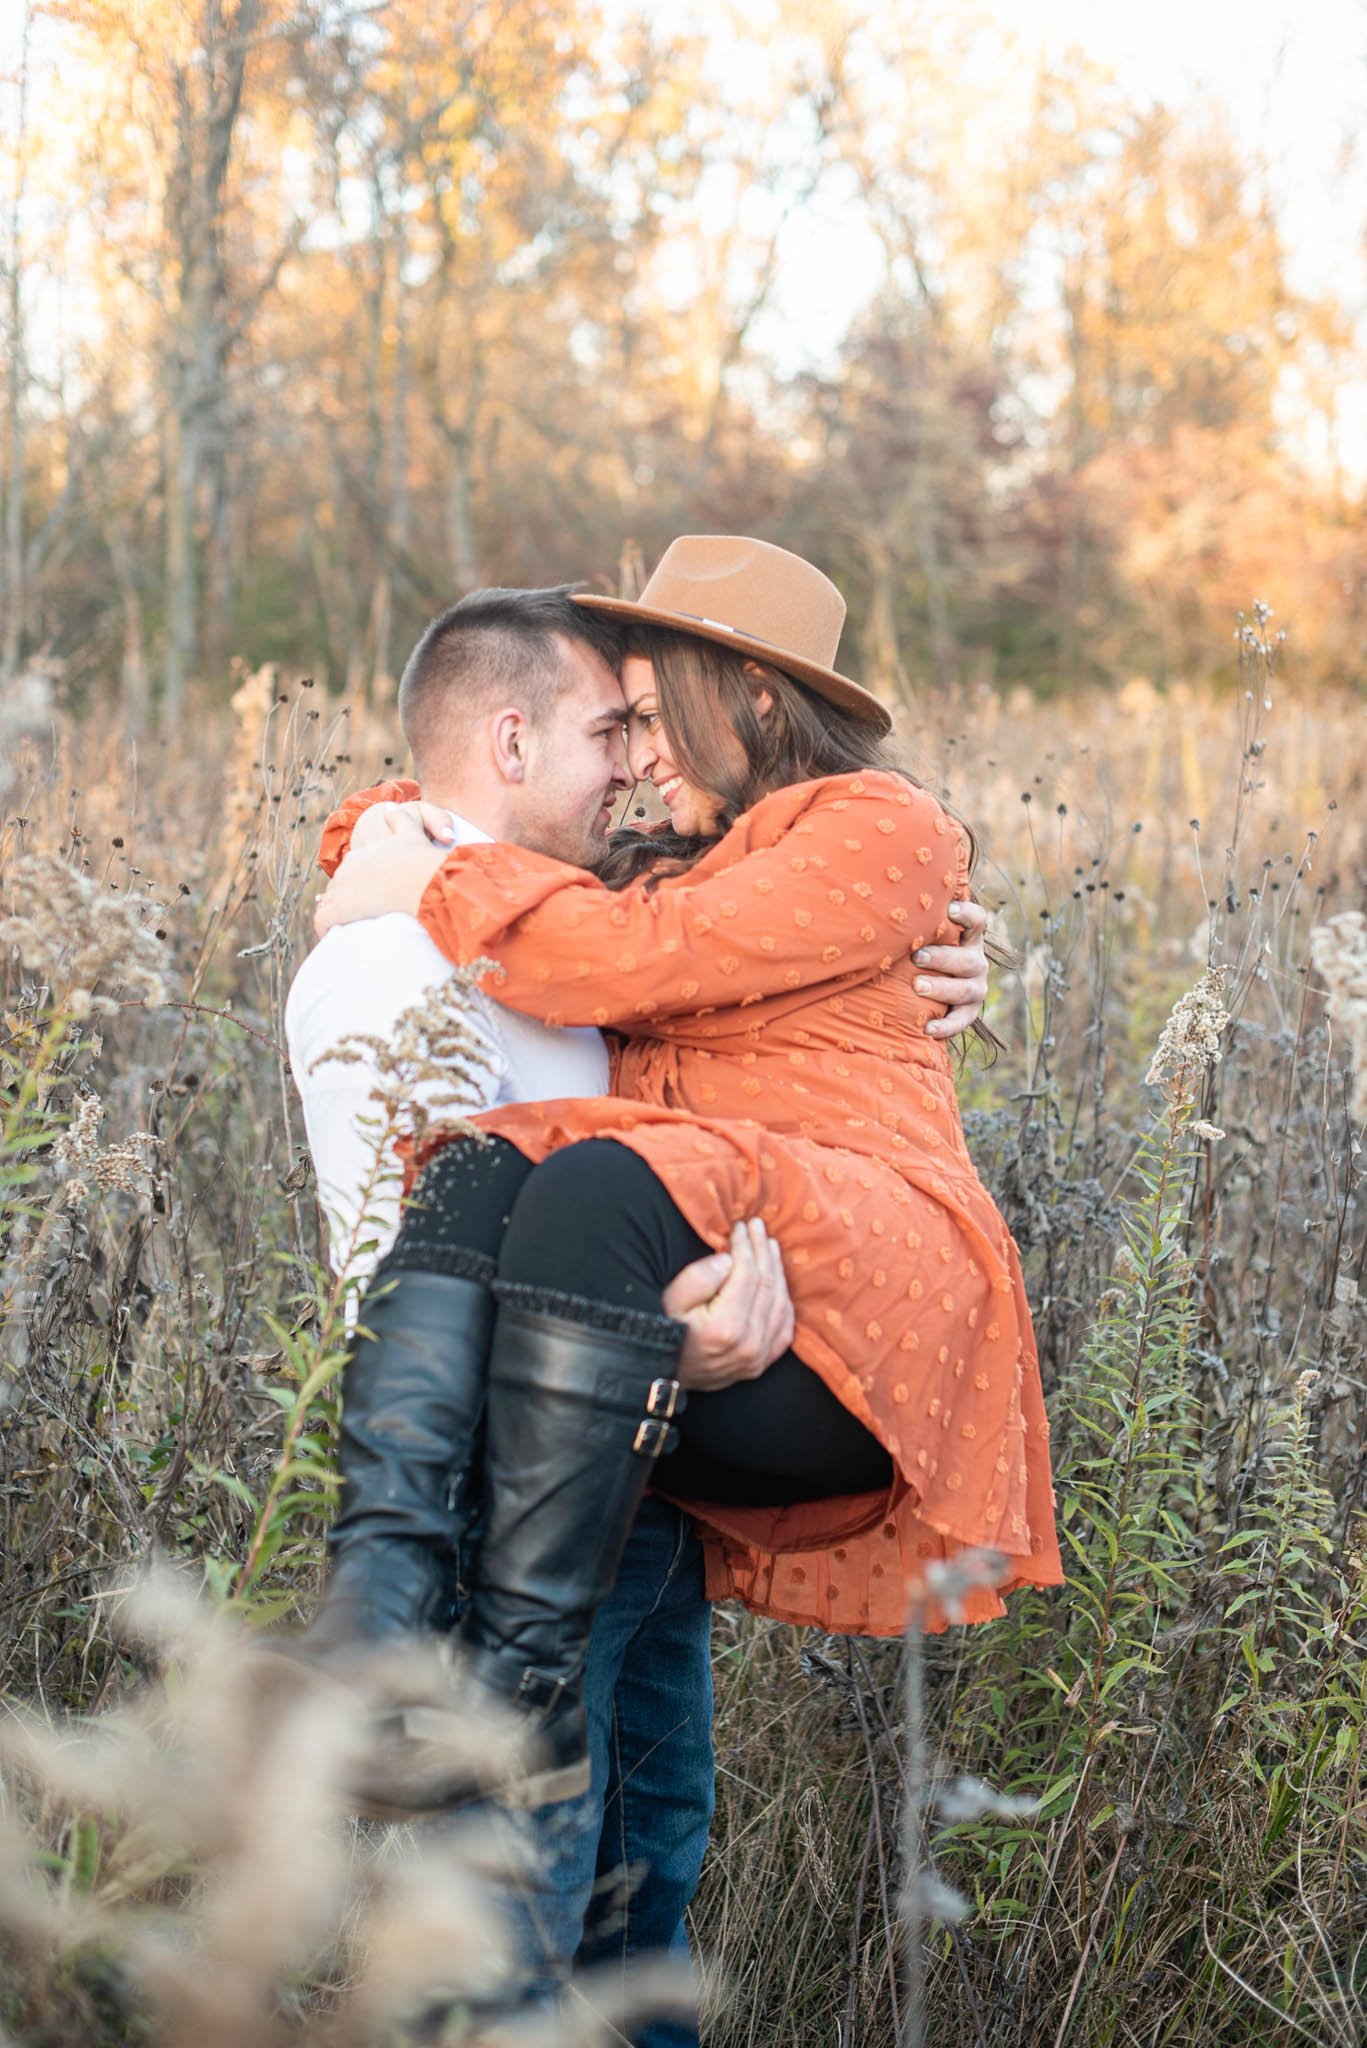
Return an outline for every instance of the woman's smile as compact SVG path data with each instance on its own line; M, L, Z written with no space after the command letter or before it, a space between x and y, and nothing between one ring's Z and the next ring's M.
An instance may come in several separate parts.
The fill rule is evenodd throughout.
M686 836L707 834L715 829L719 806L716 798L692 785L675 763L669 736L660 712L657 682L652 665L645 657L629 656L622 666L622 684L628 707L628 755L632 771L640 781L649 781L670 813L675 830Z

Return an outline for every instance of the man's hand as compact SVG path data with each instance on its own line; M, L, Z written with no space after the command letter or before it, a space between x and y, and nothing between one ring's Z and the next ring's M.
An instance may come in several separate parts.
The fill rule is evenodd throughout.
M664 1313L687 1324L687 1331L676 1376L688 1391L715 1392L740 1381L758 1378L791 1344L795 1319L778 1248L757 1218L733 1227L730 1252L713 1254L681 1270L661 1296Z
M427 842L448 847L454 844L449 816L441 807L426 802L414 800L405 802L382 802L371 805L360 814L352 831L351 850L363 850L395 838L415 845Z
M389 835L366 847L351 850L342 861L315 907L314 926L317 937L323 937L333 926L397 911L416 916L425 889L440 867L450 848L431 844L424 834L415 839L407 833Z
M911 958L918 971L914 984L917 993L949 1006L945 1016L926 1023L926 1034L947 1039L966 1032L980 1016L988 988L988 964L983 942L989 914L974 902L955 903L949 905L951 919L966 932L963 940L954 945L921 947Z

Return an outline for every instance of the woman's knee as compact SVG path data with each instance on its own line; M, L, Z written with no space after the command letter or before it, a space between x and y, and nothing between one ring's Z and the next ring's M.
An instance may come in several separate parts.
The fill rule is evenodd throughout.
M553 1153L532 1171L517 1196L500 1253L499 1270L502 1280L658 1309L660 1291L681 1265L700 1253L670 1196L648 1165L630 1149L609 1140L586 1140Z
M532 1171L532 1162L504 1139L487 1141L460 1139L442 1147L424 1167L406 1207L395 1251L403 1258L427 1250L469 1250L496 1261L518 1193Z

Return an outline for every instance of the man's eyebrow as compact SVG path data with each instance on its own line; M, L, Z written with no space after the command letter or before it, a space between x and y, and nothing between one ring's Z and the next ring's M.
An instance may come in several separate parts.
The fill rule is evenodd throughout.
M594 716L591 722L590 730L606 730L623 724L628 714L626 707L613 710L606 710Z

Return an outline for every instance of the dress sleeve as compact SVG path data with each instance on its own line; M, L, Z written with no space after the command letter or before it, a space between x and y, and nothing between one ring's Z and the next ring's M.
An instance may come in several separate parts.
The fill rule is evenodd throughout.
M550 1023L650 1030L651 1020L738 1005L885 967L927 941L949 935L948 905L968 884L963 833L929 794L884 773L827 779L762 801L700 865L706 870L664 879L650 892L640 882L616 894L573 867L503 844L462 847L449 856L424 893L418 915L437 945L458 965L491 956L503 973L491 987L500 1002ZM782 798L795 799L770 827L761 815Z
M346 799L329 817L324 825L318 863L330 877L346 855L355 824L364 811L379 802L407 802L420 798L420 788L417 782L405 779L395 779L354 794Z

